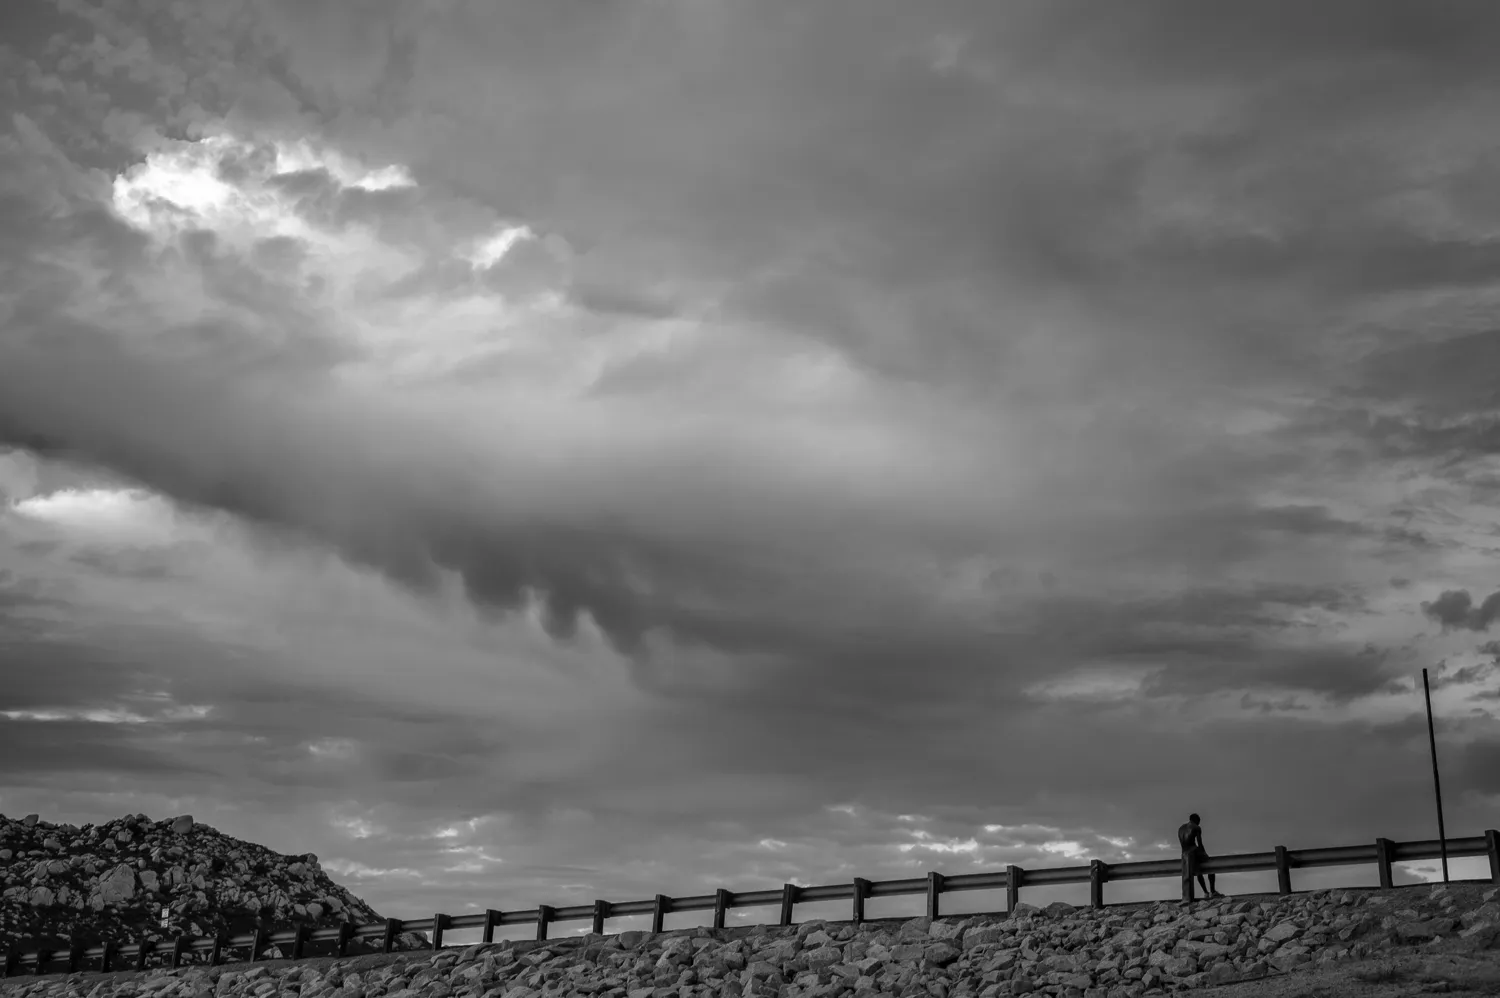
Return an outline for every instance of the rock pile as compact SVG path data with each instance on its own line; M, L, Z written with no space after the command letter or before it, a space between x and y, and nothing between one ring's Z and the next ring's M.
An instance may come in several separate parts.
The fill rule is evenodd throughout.
M1284 973L1304 965L1353 959L1415 945L1435 949L1435 940L1476 953L1500 946L1500 907L1493 890L1418 887L1385 892L1323 891L1280 898L1207 902L1188 908L1169 902L1091 911L1057 903L1042 909L1020 904L1011 916L977 916L852 924L815 921L787 927L690 928L654 934L637 931L545 941L494 942L423 955L397 954L336 961L150 971L112 982L93 975L0 981L2 998L258 998L294 994L304 998L548 998L580 994L598 998L951 998L1041 994L1070 998L1132 998Z
M42 945L66 954L71 941L133 943L147 936L168 949L176 935L211 936L221 932L236 936L260 927L269 932L307 924L319 929L350 920L358 925L382 920L379 914L325 876L315 855L283 856L258 845L227 837L187 816L153 822L142 814L115 819L99 826L54 825L32 814L19 821L0 815L0 955L16 944L26 952ZM397 938L400 949L424 948L425 937L410 932ZM368 952L378 944L354 939L349 952ZM161 929L161 909L169 908L168 928ZM204 954L187 954L185 960L207 960ZM264 955L281 956L273 945Z

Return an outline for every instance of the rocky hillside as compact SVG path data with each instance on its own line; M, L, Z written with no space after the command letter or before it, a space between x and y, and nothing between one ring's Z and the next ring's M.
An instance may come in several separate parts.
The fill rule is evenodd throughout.
M145 814L118 818L98 826L55 825L32 814L19 821L0 815L0 953L18 943L23 951L45 946L65 952L72 941L130 943L147 936L170 950L171 940L183 933L198 936L247 933L259 926L270 933L304 924L320 929L348 921L360 924L381 921L382 917L323 873L315 855L283 856L258 845L229 837L186 816L152 822ZM419 949L427 946L424 935L408 933L397 938L398 949ZM370 952L378 943L354 939L348 952ZM168 929L161 929L162 908L169 909ZM187 954L186 961L207 959L202 954ZM272 945L263 955L280 956Z

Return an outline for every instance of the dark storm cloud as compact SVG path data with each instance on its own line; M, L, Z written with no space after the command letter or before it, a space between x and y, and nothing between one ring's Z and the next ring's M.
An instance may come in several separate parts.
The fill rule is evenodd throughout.
M794 41L759 23L733 65L748 73L755 55L777 52L793 57L785 70L737 91L703 80L706 106L738 107L773 131L739 133L699 113L687 120L735 139L727 177L682 173L650 234L680 237L673 260L708 235L691 211L719 194L725 223L700 259L737 243L762 255L785 241L768 226L772 219L796 223L791 231L844 233L850 295L943 287L991 267L1020 278L1061 281L1087 299L1091 287L1113 293L1109 262L1148 238L1093 239L1101 222L1141 214L1133 197L1153 166L1155 149L1125 140L1097 117L1004 105L1022 127L1046 142L944 147L938 140L989 111L996 95L972 83L938 78L912 54L897 58L895 43L914 44L928 25L903 15L883 40L861 27L852 41L873 43L888 61L872 63L854 43L832 47L832 67L802 58L837 25L813 17L808 39ZM92 456L187 501L223 506L247 517L327 538L352 555L418 583L428 580L431 562L460 569L476 599L513 608L531 585L547 592L554 631L569 634L577 611L590 610L624 647L633 648L653 625L731 649L794 656L827 651L810 627L680 608L669 595L649 605L624 583L627 565L645 569L668 591L759 589L773 576L733 566L733 555L698 555L588 527L495 526L426 497L413 504L398 498L407 490L346 460L344 473L310 453L277 455L278 470L238 474L207 447L171 454L123 431L85 444ZM1108 529L1097 555L1200 564L1249 558L1286 535L1351 538L1370 535L1407 547L1421 542L1422 534L1337 519L1325 507L1298 505L1263 509L1173 510L1142 531L1152 514L1133 510L1131 529ZM927 335L881 343L859 324L846 327L850 340L825 323L813 324L853 353L872 347L928 372L963 378L1007 353L982 320L916 294L902 309ZM1179 27L1164 8L1123 16L1121 37L1090 29L1076 37L1078 10L1031 8L1019 20L1018 37L1072 45L1101 59L1079 79L1129 68L1153 74L1119 38L1155 39ZM225 258L207 232L188 237L181 247L223 299L243 305L278 299L273 286ZM178 375L158 373L122 357L110 362L116 399L161 397ZM331 179L325 171L309 171L277 181L312 215L330 215ZM621 192L638 181L660 196L667 192L637 168L617 181L584 161L575 166L581 194ZM37 419L34 413L10 413L13 438L31 440L53 454L76 443L47 437L60 424ZM568 54L599 44L598 39L545 19L527 25L544 44ZM546 276L526 266L526 252L541 249L529 241L492 273L507 290L530 288ZM379 496L391 510L370 510L361 524L323 518L331 496ZM234 395L233 386L206 382L175 390L176 406L193 411ZM1243 483L1190 476L1204 456L1185 463L1178 496L1191 502L1190 487L1229 492ZM1251 258L1236 267L1231 239L1223 279L1277 279ZM1004 30L974 30L973 57L983 59L1006 45ZM536 121L542 146L532 166L569 146L549 124ZM241 413L242 425L219 418L221 442L250 441L245 428L263 417ZM190 334L225 349L246 339L205 324ZM656 136L642 134L603 151L626 163ZM815 299L831 274L815 259L802 279ZM1250 17L1243 28L1269 48L1275 22ZM586 102L564 102L559 118L593 121ZM1366 43L1380 48L1394 39L1360 19ZM822 142L809 143L814 124L845 125ZM521 61L544 79L556 71L531 54ZM683 135L664 112L651 123L671 136ZM833 68L859 68L856 79L835 84ZM1169 253L1152 258L1171 270L1190 265ZM776 184L752 198L751 173ZM1058 152L1075 148L1090 154L1059 164ZM1315 232L1305 244L1314 256L1327 249ZM1340 35L1332 57L1359 49ZM737 582L712 582L715 572L745 573ZM289 313L279 321L288 326L307 325L307 317ZM640 112L631 96L610 111ZM1236 48L1247 77L1256 59ZM80 423L72 436L89 439L95 431ZM314 487L288 484L299 475L320 483ZM601 138L623 138L618 128L603 128ZM1197 28L1216 38L1219 27L1203 22ZM623 209L625 201L611 198L605 212ZM903 159L898 146L925 151ZM807 100L807 117L788 113ZM880 127L854 130L855 120Z
M572 634L578 612L587 609L622 646L634 648L646 627L669 623L670 605L649 608L622 581L627 559L670 579L691 572L696 584L713 585L702 571L712 559L599 530L521 523L487 522L487 515L452 504L455 498L428 493L399 466L376 471L354 458L341 469L328 462L320 444L298 455L295 440L311 441L304 429L274 428L275 414L257 410L231 377L245 375L245 367L231 364L214 373L172 373L120 351L115 341L94 329L53 320L48 350L12 349L13 373L25 376L25 384L0 401L0 434L44 454L91 460L134 477L183 501L224 509L268 525L322 533L355 559L379 566L413 584L430 585L437 564L461 570L475 599L495 607L516 608L532 586L540 586L549 601L548 625L561 635ZM154 412L139 410L140 421L128 425L110 420L106 413L129 400L155 400ZM92 405L58 410L46 401L90 397ZM176 413L200 412L190 435L183 435ZM50 348L65 336L79 344L83 352L61 354ZM274 455L259 449L267 430L282 443ZM367 517L351 521L347 511L366 506ZM370 496L380 496L380 507L368 507Z
M1436 600L1423 602L1420 607L1425 616L1441 624L1444 629L1461 629L1485 632L1500 616L1500 592L1493 593L1476 606L1468 590L1446 590Z
M66 334L88 348L60 363L56 355L18 349L11 354L27 385L0 401L0 430L11 440L27 440L39 454L95 460L189 503L223 509L270 527L313 532L356 560L379 567L411 585L431 588L438 565L460 571L473 598L492 608L518 608L536 586L546 595L548 625L560 638L573 635L579 612L587 609L621 647L635 652L647 628L658 627L746 651L762 648L793 651L778 643L797 633L816 634L817 624L790 626L729 609L737 594L804 584L770 566L736 565L725 551L701 552L607 529L533 522L508 523L468 505L466 496L429 492L404 464L370 468L352 453L341 466L331 458L339 448L317 440L317 431L256 407L227 373L176 373L140 363L94 329L53 324L53 336ZM111 406L126 399L154 400L155 411L137 409L137 421L127 424L108 419ZM659 584L666 598L638 595L625 580L631 570L645 572ZM675 596L690 591L716 598L713 610L691 610ZM46 399L79 398L88 394L97 408L55 408ZM180 432L175 413L200 412L189 436ZM262 450L256 440L278 440L274 457Z

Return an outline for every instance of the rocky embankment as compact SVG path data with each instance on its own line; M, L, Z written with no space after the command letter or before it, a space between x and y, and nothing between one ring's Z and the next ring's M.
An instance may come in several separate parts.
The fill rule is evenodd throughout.
M370 907L325 876L315 855L286 856L223 834L186 816L152 822L144 815L127 816L96 826L53 825L32 814L19 821L0 815L0 954L17 945L25 952L43 945L65 954L72 940L129 944L147 936L170 951L172 939L183 933L198 937L251 932L258 926L270 932L307 924L320 929L347 921L362 924L383 920ZM408 933L397 938L401 949L418 949L427 945L424 936ZM378 941L353 940L349 952L367 952L378 947ZM161 910L169 908L168 928L161 929ZM205 961L204 954L187 954L185 960ZM263 955L281 956L273 945Z
M424 954L409 953L293 962L0 980L2 998L246 998L297 995L301 998L664 998L772 998L950 998L1037 994L1076 998L1150 995L1297 973L1299 969L1400 952L1464 952L1483 955L1500 946L1500 909L1494 889L1466 885L1453 888L1408 887L1382 892L1356 890L1203 902L1188 908L1169 902L1090 911L1058 903L1042 909L1023 904L1010 916L977 916L852 924L817 921L786 927L702 928L471 945Z

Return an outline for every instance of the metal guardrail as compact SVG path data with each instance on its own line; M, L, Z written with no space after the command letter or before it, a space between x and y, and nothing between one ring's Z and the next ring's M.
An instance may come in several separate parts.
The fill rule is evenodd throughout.
M849 884L800 887L788 883L778 890L734 892L719 888L715 894L678 898L658 894L651 900L612 902L597 900L592 905L551 906L453 916L442 913L423 918L312 929L305 925L289 930L201 938L179 935L171 946L170 966L177 969L185 952L208 952L210 965L222 964L232 949L249 946L248 962L256 962L266 946L291 944L291 960L302 959L308 942L336 942L336 955L343 957L350 940L381 937L384 953L392 952L396 935L409 932L431 932L433 950L442 948L444 931L482 928L484 943L491 943L496 926L536 923L538 940L546 940L548 926L555 922L592 919L592 933L603 935L606 918L650 914L653 933L661 931L667 913L713 910L713 928L723 928L727 909L780 904L780 926L791 925L794 904L838 900L851 900L851 922L865 922L864 901L875 897L926 894L928 917L938 918L941 893L1006 888L1008 912L1016 907L1022 887L1089 883L1091 907L1103 907L1103 884L1118 881L1182 877L1183 900L1193 900L1193 882L1185 859L1108 864L1096 859L1085 866L1025 870L1012 864L1003 871L947 876L933 871L924 878L883 881L856 879ZM1392 863L1439 858L1443 843L1436 839L1400 843L1380 837L1368 845L1292 850L1277 845L1272 852L1211 857L1198 863L1203 875L1276 870L1279 894L1291 894L1291 869L1377 864L1381 888L1392 888ZM68 974L83 969L84 961L100 960L98 970L145 969L158 944L146 938L134 944L75 944L66 952ZM1500 886L1500 832L1491 828L1480 836L1446 839L1447 856L1488 856L1491 880ZM30 974L43 975L61 954L43 949L23 953L13 949L5 959L3 977L15 976L22 966L31 966ZM133 967L117 965L120 959L133 960Z

